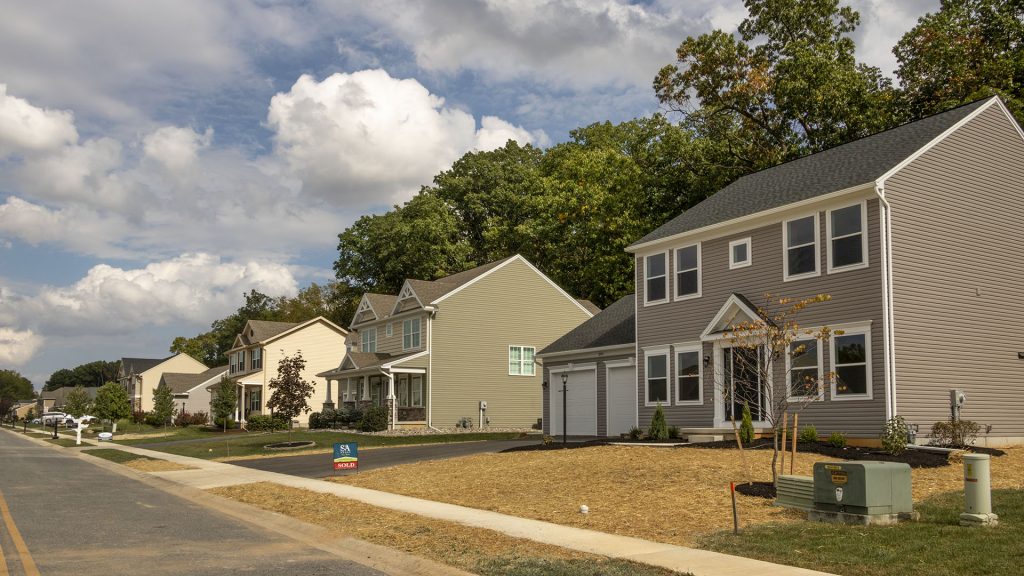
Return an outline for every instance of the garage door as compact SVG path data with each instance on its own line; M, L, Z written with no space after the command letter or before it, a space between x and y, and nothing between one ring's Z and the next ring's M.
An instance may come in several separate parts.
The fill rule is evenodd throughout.
M623 367L612 367L608 369L607 395L608 407L608 436L615 437L628 432L635 425L637 401L636 382L636 373L634 365Z
M567 389L567 408L568 426L567 433L571 436L597 436L597 397L596 370L587 370L568 372ZM562 419L563 415L561 373L552 373L551 379L554 385L549 386L551 413L551 424L550 433L554 436L561 435L563 431Z

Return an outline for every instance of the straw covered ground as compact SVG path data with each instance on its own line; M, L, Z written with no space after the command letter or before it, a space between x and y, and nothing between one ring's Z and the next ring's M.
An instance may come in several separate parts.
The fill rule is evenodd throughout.
M570 450L530 451L481 455L381 469L332 479L337 482L574 526L687 546L693 545L700 535L733 527L729 482L748 479L738 450L715 449L602 446ZM962 488L962 466L956 463L942 468L916 469L913 473L915 499ZM802 519L802 514L773 507L769 499L737 495L741 526L772 522L787 522ZM993 488L1024 488L1024 449L1009 449L1006 456L992 459ZM744 454L754 480L770 480L771 450L745 450ZM794 474L811 475L814 462L828 458L813 454L798 454ZM587 504L590 514L580 514L579 507Z
M132 460L126 461L124 465L135 470L145 472L161 472L183 470L189 470L196 469L193 467L161 459L145 458L140 458Z

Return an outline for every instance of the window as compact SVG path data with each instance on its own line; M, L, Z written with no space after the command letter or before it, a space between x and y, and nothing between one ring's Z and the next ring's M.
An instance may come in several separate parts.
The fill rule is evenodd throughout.
M377 332L376 328L368 328L363 330L361 342L361 352L376 352L376 348Z
M818 222L818 215L813 215L784 222L784 244L786 248L786 258L784 279L787 280L799 277L814 276L818 274L817 238Z
M871 388L870 365L870 335L868 329L848 329L838 328L845 332L841 335L833 335L831 339L831 355L832 365L835 375L832 386L833 399L839 400L846 399L870 399L872 394Z
M354 396L352 382L351 378L347 378L345 381L345 385L342 389L342 402L350 402L354 400Z
M423 377L419 375L413 375L411 378L411 406L416 407L423 407Z
M701 349L700 344L682 346L675 346L676 358L676 383L677 387L676 404L702 404L701 367Z
M729 268L732 269L750 266L752 262L751 253L751 237L729 242Z
M386 326L386 336L390 338L393 334L393 323L387 323Z
M646 360L646 405L653 405L658 403L667 404L669 399L668 388L668 355L665 353L648 353Z
M234 373L236 370L236 355L234 354L230 354L229 357L229 373Z
M420 318L415 318L413 319L408 319L403 321L403 350L415 349L420 347L421 340L420 327Z
M822 376L821 357L821 347L818 339L795 340L791 342L787 366L789 377L789 397L794 398L821 397L820 380Z
M251 389L248 394L248 402L246 415L259 413L261 409L261 390L257 388L258 389Z
M646 257L644 266L645 274L645 303L651 303L667 301L666 252L652 255Z
M523 346L509 346L509 375L534 376L535 374L534 358L535 348Z
M829 211L828 216L829 256L829 272L863 267L867 265L866 254L866 235L864 231L864 223L866 219L866 203L862 202L851 206Z
M396 392L397 396L398 406L403 407L408 407L410 399L409 388L409 377L405 374L400 374L397 378Z
M700 244L675 249L676 263L676 299L700 296Z
M239 352L238 353L238 371L245 371L245 361L246 355L244 350Z
M257 370L262 369L262 351L260 348L252 349L251 362L253 370Z

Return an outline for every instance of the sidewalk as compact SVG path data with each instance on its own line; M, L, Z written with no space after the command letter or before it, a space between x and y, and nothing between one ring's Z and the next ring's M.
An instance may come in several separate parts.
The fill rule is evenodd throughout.
M269 482L355 500L371 505L496 531L508 535L579 551L640 562L698 576L829 576L824 573L751 559L577 528L449 504L431 501L325 481L297 477L134 447L103 443L102 447L116 449L186 465L195 469L165 472L155 472L150 474L182 485L203 489L259 482Z

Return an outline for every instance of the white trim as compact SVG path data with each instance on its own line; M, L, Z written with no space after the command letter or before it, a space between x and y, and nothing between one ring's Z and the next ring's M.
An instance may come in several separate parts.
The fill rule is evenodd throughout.
M881 265L883 288L883 319L882 323L883 337L883 359L884 375L883 382L886 395L886 420L890 419L897 414L894 324L892 261L891 206L885 197L884 187L878 186L876 190L880 203L880 220Z
M389 368L388 371L394 374L419 374L421 375L426 373L426 369L422 368Z
M221 378L228 374L228 370L224 370L224 371L214 376L200 384L189 389L184 392L184 394L189 394L197 389L202 388L210 387L219 382Z
M635 351L635 343L630 344L622 344L597 347L554 352L540 353L536 354L536 358L552 358L575 355L590 355L596 353L608 352L620 349L624 351Z
M728 248L729 254L729 270L752 266L752 239L749 235L748 237L731 241L730 240ZM746 245L746 253L747 257L745 261L741 262L734 261L734 247L739 245Z
M704 370L703 361L703 344L699 341L672 344L674 365L675 395L675 400L674 405L679 406L703 405ZM680 380L678 355L681 353L690 353L697 352L698 380L698 396L697 400L680 400L679 381Z
M625 359L609 361L604 361L605 367L617 368L621 367L636 366L636 357L630 357Z
M751 309L747 304L734 293L728 297L726 301L712 320L701 333L701 340L711 340L723 338L720 336L711 336L715 330L717 325L724 319L726 314L732 306L735 306L745 313L754 321L761 319L761 317L755 309Z
M672 250L672 264L671 268L673 280L672 301L679 301L700 298L702 294L702 244L698 242L696 243L677 247ZM678 295L679 287L679 280L678 276L680 272L678 268L678 254L680 250L688 249L696 246L697 258L697 265L696 269L697 275L697 289L696 293L683 295ZM685 271L688 272L693 270L691 268ZM645 285L645 299L646 297L646 283Z
M369 327L359 330L360 338L360 353L376 353L378 338L377 326ZM367 336L371 331L374 337L372 340L373 348L372 350L368 349L368 345L370 342Z
M724 401L722 393L725 385L724 362L724 349L738 347L724 340L715 340L713 349L714 369L713 427L720 428L729 425L731 421L726 419ZM771 406L774 383L773 374L769 374L769 383L761 383L762 404L760 408L761 414ZM768 421L762 419L751 421L755 427L770 427ZM759 349L759 355L764 353L763 347Z
M635 387L633 399L634 413L634 418L633 427L639 427L639 404L640 384L638 376L639 374L639 366L637 366L637 373L634 382ZM639 300L634 295L634 336L639 334L638 326L639 310ZM634 356L633 358L635 363L640 357L640 353L639 338L634 337Z
M671 300L671 293L669 280L670 274L670 249L643 255L643 270L644 306L649 306L666 303ZM665 270L663 275L665 286L665 296L657 300L649 300L648 279L648 266L647 259L658 255L663 255L665 263Z
M403 362L414 359L419 358L427 354L429 350L423 350L421 351L398 359L391 362L380 365L380 369L391 370L392 366L403 363Z
M582 364L568 363L568 364L550 367L548 370L550 374L567 372L590 371L596 370L597 366L597 362L591 362L589 363L580 363Z
M830 368L832 372L837 372L836 361L835 331L840 330L844 332L841 336L863 334L865 342L865 380L866 393L853 395L837 395L837 377L831 379L830 392L832 401L838 401L873 400L872 350L871 341L871 321L836 325L831 327L833 331L829 338L830 358Z
M350 328L357 330L365 328L372 325L384 327L387 324L409 316L431 312L431 307L425 306L422 308L414 308L380 319L376 319L356 324L354 323L350 325Z
M671 346L667 345L660 345L662 346L644 347L644 394L643 401L645 407L654 407L661 403L665 407L671 406L672 402L672 358ZM666 400L663 402L659 401L649 402L649 390L648 386L650 378L649 363L649 357L663 356L665 358Z
M605 405L606 419L605 436L610 437L610 415L611 411L610 392L610 373L611 369L633 367L633 381L636 385L638 371L636 361L636 356L627 359L614 361L608 361L604 362L605 368ZM637 408L637 403L635 394L631 403L635 411ZM634 426L637 426L634 419Z
M399 308L401 303L411 297L414 298L419 305L419 309L423 307L423 304L413 288L409 283L409 279L406 279L403 284L392 308L390 316L394 316Z
M415 350L423 347L422 336L422 327L421 318L417 316L402 319L402 350L404 351ZM415 320L417 323L417 328L415 332L410 331L408 334L411 345L414 336L416 336L417 342L415 346L412 345L406 347L405 343L407 334L405 329L406 323L411 323Z
M858 202L845 206L826 209L826 239L827 249L826 268L828 274L839 273L852 270L862 269L869 266L869 254L867 208L867 200L863 199ZM862 262L836 267L833 264L834 249L833 251L832 216L832 212L849 208L860 204L861 231L860 229L861 240ZM850 234L843 237L844 238L854 235Z
M794 402L803 402L811 400L824 400L825 396L823 381L825 375L824 364L824 342L812 335L803 335L797 334L794 338L790 345L790 349L793 343L807 341L813 341L817 342L816 347L818 378L818 394L813 396L793 396L791 386L792 364L791 350L787 350L785 356L785 392L787 401Z
M427 379L425 383L426 389L425 399L427 408L426 413L426 421L428 429L432 427L432 365L433 355L428 353L432 350L432 314L427 314L427 347L425 351L428 355Z
M783 239L782 243L783 253L783 281L786 282L816 277L820 276L821 272L820 230L819 211L815 210L815 212L789 218L782 221L782 229ZM788 255L790 248L789 244L788 223L808 218L813 216L814 235L813 233L814 259L815 267L813 271L794 275L789 273L788 264ZM802 247L808 246L805 244L799 246Z
M508 371L508 376L531 377L536 376L537 357L536 356L536 347L527 345L508 345L508 353L506 367ZM525 350L528 349L532 350L532 361L531 365L532 369L532 373L528 374L521 373L517 374L513 374L510 367L512 361L511 350L514 348L519 348L521 356L519 360L520 369L527 365L522 355Z
M388 337L392 337L393 335L393 326L394 322L389 322L385 323L385 336Z

